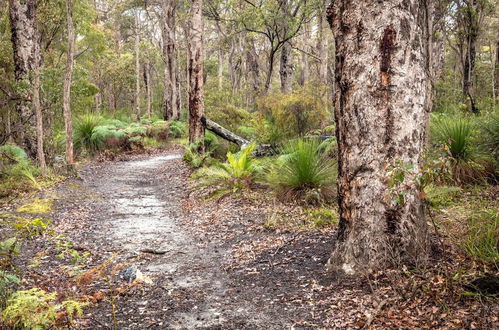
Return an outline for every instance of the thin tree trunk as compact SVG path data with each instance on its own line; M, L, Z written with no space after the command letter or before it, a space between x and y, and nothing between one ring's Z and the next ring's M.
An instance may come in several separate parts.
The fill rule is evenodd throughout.
M34 84L33 78L39 64L39 50L37 33L36 18L37 2L34 0L9 0L9 15L11 30L11 38L13 46L13 54L15 69L15 80L19 85L28 87L20 91L19 99L16 104L16 110L20 122L18 126L21 128L16 130L20 141L25 150L32 159L36 159L38 155L37 149L39 145L38 141L43 136L37 136L37 123L41 122L41 117L36 121L36 109L32 109L33 104Z
M467 16L468 30L466 36L467 50L464 57L463 76L463 95L465 99L465 102L469 104L469 108L472 113L478 114L479 110L476 106L474 92L475 87L474 85L476 54L476 47L479 31L479 21L478 17L480 16L479 9L476 0L471 0L469 4L467 4L468 8L465 15Z
M273 72L274 72L275 59L276 51L272 48L269 55L268 62L268 67L265 85L264 90L265 95L266 93L267 95L270 90L272 81Z
M429 88L429 72L425 1L407 0L402 7L400 0L337 0L327 13L336 38L336 79L338 87L335 98L335 113L337 130L339 174L338 180L340 220L337 242L328 263L328 269L349 274L361 273L392 264L425 262L428 244L427 229L420 192L415 179L420 170L425 137L425 126L428 116L428 100L431 96ZM397 170L405 174L402 182L397 181Z
M140 120L141 113L140 104L140 43L139 30L139 12L137 7L135 10L135 61L136 77L135 100L135 111L137 120Z
M223 50L220 48L218 51L218 90L222 90L223 86L223 77L224 61L224 57Z
M310 77L309 56L308 54L310 50L309 48L310 32L308 24L304 24L304 32L302 38L303 39L301 43L304 51L301 54L301 64L302 70L299 82L301 86L303 86L309 81Z
M64 80L63 95L63 108L66 138L66 163L71 166L74 163L73 138L70 100L71 96L71 86L74 61L74 51L75 35L73 19L73 5L72 0L66 0L67 18L67 39L68 44L67 57L67 61Z
M152 96L151 75L151 65L148 61L145 65L144 70L144 76L146 91L146 110L147 118L151 119L152 111L151 104L152 100Z
M175 24L176 2L172 0L163 0L161 4L163 17L161 18L162 28L163 52L163 58L165 63L164 80L164 116L165 120L178 120L180 115L180 110L178 106L179 90L177 84L178 76L176 54L176 29Z
M281 88L281 92L287 94L291 92L292 88L292 75L293 69L291 53L292 51L291 45L287 42L283 44L281 51L280 70Z
M322 7L324 12L320 13L319 14L318 28L319 38L317 47L320 59L319 68L319 77L321 84L325 85L328 84L328 74L329 54L328 50L329 38L327 27L325 23L325 16L324 11L325 13L327 7L326 2L329 0L323 0L323 5Z
M495 97L497 98L499 95L499 36L496 45L496 53L495 57L494 74L494 83Z
M204 116L204 100L203 59L203 20L202 16L203 0L191 0L191 23L189 49L189 77L190 81L189 104L189 138L190 144L199 140L199 148L198 152L203 153L205 148L204 141L205 128L202 119Z
M254 101L254 98L258 92L260 88L260 71L258 59L258 55L255 48L254 41L247 36L246 35L246 40L245 44L247 48L246 53L246 59L248 70L250 71L252 78L252 84L251 88L253 92L252 101Z

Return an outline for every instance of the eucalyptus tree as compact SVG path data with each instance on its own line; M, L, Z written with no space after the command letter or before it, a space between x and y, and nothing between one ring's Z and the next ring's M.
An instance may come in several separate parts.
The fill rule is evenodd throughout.
M16 132L29 156L38 160L43 172L45 172L46 167L45 156L43 146L43 121L40 103L40 76L41 56L37 23L37 0L8 0L11 31L11 36L15 69L14 70L16 83L19 96L16 105L16 111L20 120L16 126Z
M304 23L310 20L313 10L312 1L302 0L244 0L245 5L242 10L238 15L238 23L247 31L263 36L267 43L268 48L267 63L267 70L264 91L266 93L270 90L277 54L282 49L281 58L281 84L287 89L289 86L291 67L290 59L291 49L290 41L299 34Z
M381 2L374 0L336 0L328 10L328 19L331 24L336 40L336 77L335 114L337 131L339 174L338 180L340 221L336 244L328 263L328 269L350 274L361 273L391 264L424 262L428 249L428 234L418 182L425 139L425 129L431 104L431 89L428 39L428 1L410 0L388 0Z
M203 137L204 139L205 129L203 122L204 114L204 78L203 55L203 17L202 13L203 7L203 0L191 0L190 15L189 44L189 83L190 87L189 92L189 143L199 142L198 152L204 152L205 147Z
M74 62L75 44L75 29L73 21L73 0L66 0L67 34L67 61L64 79L63 96L63 109L66 138L66 150L65 154L66 158L66 163L71 166L74 162L73 135L71 113L70 96Z

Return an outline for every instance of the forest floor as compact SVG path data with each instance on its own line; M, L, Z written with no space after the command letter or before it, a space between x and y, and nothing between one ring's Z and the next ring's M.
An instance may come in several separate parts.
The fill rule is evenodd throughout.
M462 295L460 282L448 276L458 271L472 271L459 266L462 261L450 246L435 247L434 267L417 272L401 271L386 271L355 279L337 278L327 273L324 267L334 242L335 228L311 229L305 226L290 228L277 225L282 220L303 219L302 207L277 202L262 188L240 195L210 200L189 181L191 170L182 162L180 149L172 147L166 150L126 156L114 161L92 162L79 171L79 178L71 179L38 195L37 201L49 201L53 208L44 215L13 205L2 210L26 216L40 216L52 219L50 234L35 237L26 243L23 254L15 259L16 267L24 273L22 288L38 287L50 292L59 291L59 299L71 298L91 302L74 326L87 329L214 329L393 328L476 328L491 329L499 327L497 300L490 298Z

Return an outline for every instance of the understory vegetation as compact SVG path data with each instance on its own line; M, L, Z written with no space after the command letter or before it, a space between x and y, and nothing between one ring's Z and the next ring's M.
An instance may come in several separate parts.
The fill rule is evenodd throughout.
M360 0L350 1L353 5L339 5L340 1L304 0L227 1L223 0L162 1L102 0L12 0L0 7L0 328L21 329L76 328L85 311L103 300L111 306L112 325L102 327L118 329L115 300L137 284L134 280L115 288L111 282L128 264L111 267L115 252L100 265L87 266L88 250L58 232L52 212L64 212L68 218L84 209L75 203L70 210L53 210L57 196L48 197L53 187L67 180L71 185L98 162L123 160L149 154L168 154L181 170L172 172L185 185L170 192L183 208L172 213L181 218L194 203L218 207L208 218L215 223L231 207L252 207L254 212L237 214L240 227L268 235L269 247L258 266L274 272L276 256L284 250L293 255L293 240L300 235L336 237L334 248L352 238L353 253L370 259L385 248L366 249L355 241L381 242L394 250L394 264L375 272L370 268L359 281L368 281L372 292L382 292L373 311L361 310L367 321L355 327L368 328L386 304L404 304L419 312L418 305L431 300L443 316L428 327L437 328L447 316L447 298L460 303L471 298L480 304L497 303L499 289L499 3L489 0L444 0L424 2L429 36L407 18L421 17L423 1L403 1L413 5L392 5L390 0L372 9ZM377 12L389 7L403 17L401 27L387 24L381 46L374 28L360 23L356 28L359 58L373 51L375 62L356 67L348 61L356 57L353 48L335 44L346 40L345 22L333 22L353 9ZM58 259L50 269L67 273L71 280L65 287L35 286L24 276L28 271L45 280L37 269L49 255ZM430 245L421 250L431 251L428 264L400 261L420 233ZM408 58L399 57L407 36L421 38ZM319 302L304 296L291 302L306 305L308 314L317 314ZM493 293L469 284L476 278L492 278ZM86 292L86 285L97 278L108 286L100 291ZM291 237L282 246L272 245L272 233ZM412 327L393 315L385 318L396 328ZM394 271L404 289L392 284L384 286ZM135 178L140 189L158 178ZM164 285L169 307L179 304ZM369 238L366 228L391 239ZM256 257L251 244L240 255ZM156 190L139 190L156 201ZM320 291L323 285L314 279L310 290ZM147 249L155 257L171 251ZM406 163L392 155L403 155L417 164ZM398 90L408 85L421 95ZM127 206L147 209L149 215L158 210L147 206ZM425 214L417 225L411 214ZM327 263L323 255L309 262ZM347 328L351 325L325 325L329 328ZM373 210L376 203L383 204L384 211ZM481 328L471 322L462 328ZM238 244L227 238L223 245ZM373 230L382 221L384 230ZM259 270L244 266L254 275ZM397 106L412 103L412 109ZM364 49L370 41L374 49ZM280 266L293 259L290 255Z

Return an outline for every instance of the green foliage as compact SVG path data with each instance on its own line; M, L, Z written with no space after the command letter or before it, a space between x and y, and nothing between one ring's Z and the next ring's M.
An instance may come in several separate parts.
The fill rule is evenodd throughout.
M312 209L307 212L308 216L307 217L308 221L312 223L314 227L318 228L322 228L332 226L337 226L339 222L339 216L337 212L333 209L329 208L320 208L318 209Z
M56 299L57 293L47 293L43 290L34 287L33 289L15 292L7 301L7 306L2 314L3 320L8 324L14 327L28 329L45 329L55 322L56 314L56 309L53 303Z
M124 131L125 134L130 137L139 136L143 137L146 136L147 132L147 128L138 123L131 123Z
M300 196L307 202L316 203L329 200L335 195L336 166L334 161L325 154L320 152L318 142L311 140L298 139L287 143L283 149L283 153L271 169L268 175L268 181L280 196L290 200Z
M438 210L442 209L446 207L451 206L455 198L461 190L459 187L447 186L427 185L424 190L425 195L425 199L430 206Z
M4 145L0 147L0 178L5 179L3 183L7 184L10 179L14 184L16 180L27 181L36 187L39 187L36 178L39 174L39 170L34 166L32 164L24 150L18 146L12 145Z
M477 259L496 264L499 262L499 213L497 208L481 210L478 214L473 215L469 221L467 231L461 243L461 245L469 255Z
M499 165L499 113L489 115L485 115L480 121L480 138L479 142L484 151L492 155L496 163L497 168Z
M8 157L17 162L26 161L28 160L28 157L25 151L21 148L15 145L3 145L1 146L0 147L0 154L4 154L4 157Z
M52 209L52 205L53 201L49 199L44 199L36 198L31 201L31 202L18 207L16 211L20 213L37 214L45 214L50 213Z
M257 131L257 137L259 141L270 143L276 143L288 138L292 138L298 136L303 136L313 130L320 127L329 116L327 110L327 102L321 94L320 89L312 86L308 86L296 89L291 94L285 94L277 93L268 95L259 99L257 103L260 113L255 119L254 125Z
M252 155L256 145L252 144L243 148L242 150L234 154L235 153L227 152L227 163L215 163L212 167L203 168L194 173L193 178L199 180L199 187L209 187L214 189L213 194L222 195L232 192L238 192L251 186L262 171L262 167L258 165Z
M93 130L91 138L91 144L94 151L116 148L120 147L126 142L127 136L127 132L112 126L96 126ZM133 131L133 127L130 131Z
M439 118L433 118L432 127L432 138L435 143L443 148L450 162L450 170L454 182L462 184L480 184L485 182L487 177L494 173L493 167L489 159L484 155L480 153L476 147L476 132L473 127L471 120L463 118L456 118L443 116Z
M90 152L93 152L99 149L102 146L98 143L102 141L92 138L95 128L102 124L103 120L99 117L92 115L84 115L77 119L74 125L74 146L76 150L80 150L84 149Z
M185 135L186 133L186 124L180 121L173 121L171 122L170 123L170 128L169 135L174 138L179 138Z

